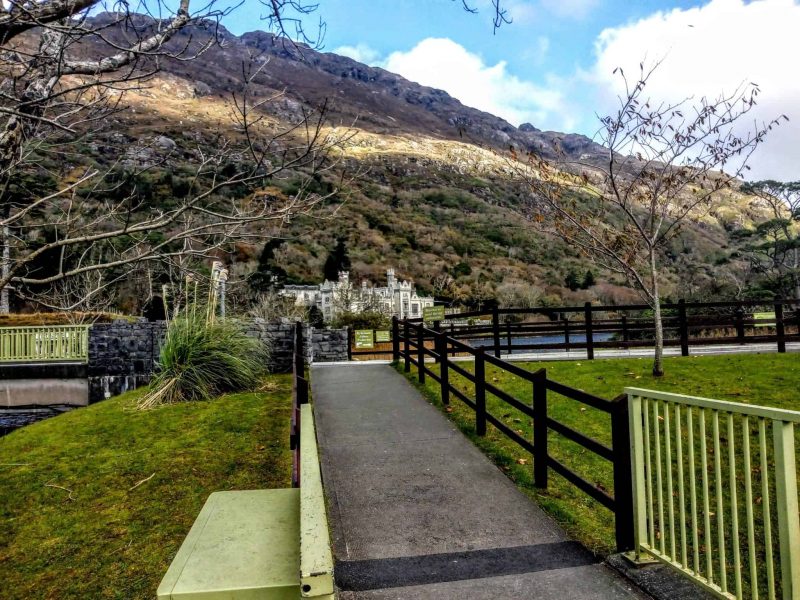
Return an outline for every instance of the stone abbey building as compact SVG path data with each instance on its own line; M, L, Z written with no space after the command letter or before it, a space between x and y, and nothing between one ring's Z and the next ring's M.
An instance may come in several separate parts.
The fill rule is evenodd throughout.
M338 282L327 281L318 285L286 285L281 292L282 295L294 297L297 303L310 307L316 305L321 311L326 322L331 322L342 312L361 312L374 311L401 318L413 318L422 316L422 308L434 305L434 297L418 296L412 281L400 281L396 278L394 269L390 268L387 271L387 285L383 287L373 287L368 281L362 281L360 286L353 285L347 272L340 272Z

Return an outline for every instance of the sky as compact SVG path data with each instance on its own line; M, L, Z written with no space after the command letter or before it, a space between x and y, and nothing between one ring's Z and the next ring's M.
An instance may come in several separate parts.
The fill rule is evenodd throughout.
M800 180L800 78L797 74L800 57L800 0L721 0L676 2L607 0L501 0L513 21L493 32L491 0L466 0L478 14L463 11L460 0L314 0L320 6L305 22L306 30L315 32L320 19L326 24L322 51L335 52L396 73L421 84L445 90L465 104L497 115L517 126L528 121L539 129L581 133L594 138L599 126L598 117L611 113L617 106L621 83L618 67L630 75L638 71L640 63L661 63L648 86L648 96L655 101L698 100L734 91L740 86L756 82L760 90L758 105L742 128L786 114L790 120L771 132L751 160L750 179ZM224 24L236 34L260 28L258 3L249 0L224 19Z

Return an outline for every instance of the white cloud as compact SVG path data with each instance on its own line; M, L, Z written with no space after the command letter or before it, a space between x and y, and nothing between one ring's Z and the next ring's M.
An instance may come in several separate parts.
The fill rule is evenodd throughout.
M366 44L360 43L354 46L341 46L332 50L332 53L351 58L359 62L366 64L373 64L380 59L380 53Z
M569 131L575 126L574 121L561 113L564 109L564 99L559 91L538 86L509 73L505 60L493 65L486 65L481 57L470 52L452 40L444 38L429 38L422 41L409 51L392 53L381 66L410 80L428 86L444 90L466 105L500 116L516 126L528 121L539 127L546 123L553 127Z
M723 92L729 93L742 83L756 82L761 88L757 109L750 114L762 122L786 113L792 121L770 132L765 144L757 150L751 163L754 178L800 179L800 78L796 77L795 62L800 54L800 4L791 0L766 0L751 2L740 0L714 0L701 7L659 12L633 23L603 31L596 41L596 61L585 83L597 85L599 112L613 109L613 99L621 90L619 78L611 73L621 66L630 77L635 77L641 61L651 64L659 60L663 61L647 88L648 95L657 100L675 101L691 96L697 99L703 96L716 97Z

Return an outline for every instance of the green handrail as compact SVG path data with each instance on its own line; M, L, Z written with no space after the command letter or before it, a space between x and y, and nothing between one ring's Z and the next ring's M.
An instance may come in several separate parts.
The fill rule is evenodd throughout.
M63 325L65 326L15 327L0 327L0 362L36 362L75 361L86 362L88 358L88 337L89 325Z
M630 407L635 545L635 557L650 556L662 561L718 597L731 600L750 599L790 600L800 598L800 526L795 448L795 425L800 423L800 412L707 399L626 387ZM777 540L772 528L777 524Z

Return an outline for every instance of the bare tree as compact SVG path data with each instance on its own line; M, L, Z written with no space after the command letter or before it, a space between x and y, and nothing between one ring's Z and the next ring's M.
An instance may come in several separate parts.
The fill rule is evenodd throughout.
M756 229L751 233L749 242L745 247L745 251L755 271L773 279L773 285L780 293L800 298L800 181L790 182L781 182L770 180L765 180L746 184L742 187L742 191L753 194L768 208L771 218L757 225Z
M75 155L74 143L95 139L110 116L123 110L123 92L144 85L164 60L193 60L216 42L216 22L226 11L204 10L202 14L190 15L189 0L183 0L171 18L159 20L126 12L90 19L87 12L98 2L62 2L50 0L25 8L15 3L0 19L0 34L4 42L0 68L7 75L0 87L0 112L7 116L0 138L0 229L3 233L0 278L0 311L8 311L8 291L13 285L22 296L35 296L40 289L50 295L61 280L102 270L112 271L104 280L108 286L141 261L172 261L184 256L207 257L233 240L259 237L256 226L268 221L280 222L309 211L326 199L302 189L290 197L259 193L270 179L285 171L313 173L330 167L330 153L352 134L325 134L325 109L304 112L303 120L286 131L274 131L263 122L263 108L275 98L253 98L248 93L248 85L264 66L263 60L244 67L245 84L241 93L233 98L231 134L196 143L188 193L168 206L148 206L136 184L142 177L171 167L171 146L158 148L158 138L148 147L110 150L118 158L105 168L79 158L70 173L48 173L42 166L46 154ZM170 39L180 30L192 25L191 42L169 45ZM49 177L52 185L44 187L35 183ZM233 188L247 191L236 196L227 191Z
M657 68L658 64L649 69L642 64L637 78L633 83L619 70L625 89L616 112L600 119L599 141L605 148L604 161L600 166L577 163L552 163L532 154L527 168L518 170L525 176L531 192L527 208L530 218L578 249L606 269L624 275L653 309L655 326L654 375L662 375L663 331L661 308L661 265L664 246L676 236L687 219L701 216L724 191L738 185L738 179L749 169L747 162L756 148L779 120L758 124L741 134L743 118L755 107L759 89L755 84L741 86L732 93L714 98L686 99L675 103L653 102L645 95L646 87Z
M276 132L262 123L263 109L273 98L252 98L245 90L264 64L263 60L243 69L246 88L234 101L234 134L210 142L204 139L193 149L195 167L189 191L170 207L149 207L135 186L142 175L171 167L170 156L153 148L137 148L138 156L157 154L156 158L130 165L122 149L110 149L120 157L106 169L84 159L68 173L48 171L45 158L62 165L64 156L76 157L75 142L89 143L108 125L111 116L125 112L124 93L145 86L165 61L193 61L218 41L217 24L229 11L212 0L196 10L189 0L140 2L137 15L126 3L115 4L115 12L99 14L100 0L40 0L36 2L1 2L0 12L0 142L0 312L8 312L11 288L28 297L65 279L102 270L113 271L102 280L111 283L143 261L178 262L184 257L208 258L232 240L259 236L255 231L267 221L279 222L310 211L326 199L302 190L290 198L259 195L266 182L282 172L313 172L330 167L330 156L350 136L349 132L335 138L323 132L325 110L311 111L289 131ZM318 36L308 35L305 24L318 5L304 0L261 0L263 20L278 36L320 46L325 25L320 22ZM494 28L510 21L499 0L493 0ZM247 188L248 195L235 197L227 190ZM464 10L475 11L466 0L461 0Z

